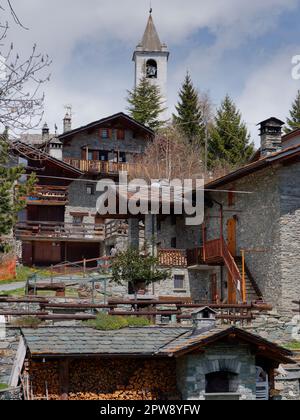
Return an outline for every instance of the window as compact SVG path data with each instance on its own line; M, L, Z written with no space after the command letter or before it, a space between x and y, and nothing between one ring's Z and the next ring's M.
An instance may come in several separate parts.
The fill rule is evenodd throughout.
M119 162L122 163L126 163L126 153L124 152L120 152L119 155Z
M231 207L235 205L235 196L233 191L229 191L228 194L228 206Z
M147 61L146 66L146 77L149 78L157 78L157 62L154 60L151 59Z
M88 151L88 160L91 161L93 160L93 151Z
M176 249L177 247L177 241L176 237L175 237L171 239L171 248L172 248Z
M100 131L100 137L103 139L108 139L109 137L109 129L103 128L101 128Z
M86 189L86 193L89 195L94 195L95 193L95 185L93 184L87 184Z
M108 161L108 152L106 151L100 151L99 154L99 160L102 161Z
M81 225L83 222L83 216L73 216L73 225L78 226L76 225Z
M176 219L177 221L176 215L172 215L171 218L171 225L174 225L172 226L176 225Z
M174 289L177 290L183 290L184 288L184 275L174 275Z

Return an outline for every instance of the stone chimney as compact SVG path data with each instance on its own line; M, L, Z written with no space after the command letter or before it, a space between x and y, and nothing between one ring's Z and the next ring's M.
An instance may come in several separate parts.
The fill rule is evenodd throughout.
M56 137L54 137L49 143L49 155L59 160L63 160L63 143Z
M218 313L209 307L204 307L192 313L193 331L193 335L197 335L202 333L203 331L207 331L215 327L216 323L216 314Z
M71 116L68 111L65 115L65 116L63 120L63 132L65 133L72 130L72 120Z
M49 128L46 122L45 122L42 129L42 137L43 141L48 141L49 139Z
M260 126L261 148L261 157L267 156L272 153L280 151L282 147L282 127L285 123L280 120L276 118L272 117L258 124Z

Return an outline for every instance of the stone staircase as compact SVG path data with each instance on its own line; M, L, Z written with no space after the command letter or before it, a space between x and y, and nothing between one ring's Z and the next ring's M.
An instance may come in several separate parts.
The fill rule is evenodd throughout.
M245 270L246 290L247 302L251 302L259 300L263 300L263 296L257 284L253 278L250 271L247 266L246 264L245 266ZM242 274L242 258L240 257L235 257L235 260L241 274Z

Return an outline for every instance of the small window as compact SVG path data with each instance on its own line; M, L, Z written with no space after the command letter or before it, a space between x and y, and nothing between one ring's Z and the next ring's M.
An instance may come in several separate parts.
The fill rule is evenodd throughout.
M73 216L73 225L77 226L82 224L83 222L83 216Z
M228 194L228 206L231 207L235 205L235 195L233 191L229 191Z
M108 139L109 137L109 130L105 128L101 128L103 129L100 129L100 137L103 139Z
M126 153L124 152L120 152L119 155L119 162L122 163L126 163Z
M108 152L106 151L100 151L99 154L99 160L102 161L108 161Z
M171 248L172 248L176 249L177 247L177 241L176 237L175 237L171 239Z
M94 195L95 193L95 185L93 184L87 184L86 189L86 193L89 195Z
M93 157L94 159L93 151L88 151L88 160L90 161L94 160Z
M174 289L177 290L183 290L184 288L184 275L174 275Z

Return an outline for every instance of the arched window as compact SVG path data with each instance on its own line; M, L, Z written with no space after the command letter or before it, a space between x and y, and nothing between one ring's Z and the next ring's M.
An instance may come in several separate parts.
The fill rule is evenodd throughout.
M146 77L149 78L157 78L157 62L155 60L151 59L147 61L146 66Z
M234 373L225 371L219 371L217 372L210 373L206 375L206 393L233 393L237 391L238 385L237 381L238 375Z

